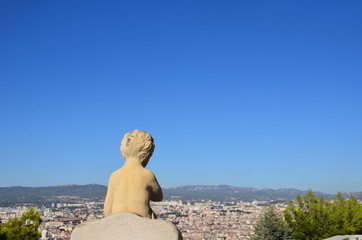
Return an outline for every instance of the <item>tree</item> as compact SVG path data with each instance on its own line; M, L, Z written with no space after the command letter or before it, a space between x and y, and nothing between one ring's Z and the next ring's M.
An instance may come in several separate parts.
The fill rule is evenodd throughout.
M328 206L327 211L330 216L331 231L333 231L334 235L347 235L362 234L362 206L354 196L351 196L351 198L346 200L341 193L338 193L334 202Z
M317 198L310 189L303 199L299 194L296 198L295 204L290 201L284 213L284 217L287 223L292 230L295 239L304 239L317 240L326 238L337 235L343 235L358 234L362 233L362 206L353 195L350 199L345 199L341 193L338 193L334 201L327 201L322 196Z
M21 219L15 218L9 220L1 226L0 231L0 239L11 240L37 240L41 237L41 233L37 231L42 221L40 215L33 209L35 208L30 208L28 212L24 213L20 218Z
M286 223L283 219L282 217L277 214L275 206L269 206L263 214L258 221L255 226L255 231L253 236L252 237L253 240L283 240L292 239L291 231Z
M0 219L0 240L6 240L6 237L2 230L2 223Z

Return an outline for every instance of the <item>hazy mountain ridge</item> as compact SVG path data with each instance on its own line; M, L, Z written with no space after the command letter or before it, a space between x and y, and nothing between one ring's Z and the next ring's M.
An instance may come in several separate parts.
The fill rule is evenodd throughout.
M277 189L277 190L265 188L264 189L237 187L226 185L205 185L190 185L188 186L183 186L172 188L164 189L167 195L172 198L177 198L178 195L180 199L185 199L189 200L196 199L194 200L208 199L217 201L234 200L241 200L248 201L259 200L263 200L267 201L272 200L276 201L281 200L281 201L288 200L294 200L297 194L304 196L307 191L305 191L294 189ZM315 192L316 195L322 195L326 198L333 198L334 195Z
M296 189L264 189L237 187L226 185L189 185L185 186L166 188L163 189L165 199L194 200L212 200L216 201L239 200L249 201L258 200L275 201L294 200L297 194L304 195L308 191L304 191ZM40 203L54 201L54 197L65 196L76 196L86 198L93 198L104 199L107 190L107 186L95 184L79 185L72 184L68 185L43 187L23 187L19 186L11 187L0 187L0 205L7 205L17 203ZM316 195L323 195L326 199L330 199L334 198L335 194L327 194L319 192L315 192ZM359 199L362 200L362 192L357 192L352 194ZM350 194L346 192L345 196L349 196Z
M21 203L40 203L50 201L53 197L62 196L75 196L87 198L104 198L106 193L107 187L103 185L94 184L80 185L70 184L68 185L55 186L39 187L23 187L19 186L11 187L0 187L0 204Z

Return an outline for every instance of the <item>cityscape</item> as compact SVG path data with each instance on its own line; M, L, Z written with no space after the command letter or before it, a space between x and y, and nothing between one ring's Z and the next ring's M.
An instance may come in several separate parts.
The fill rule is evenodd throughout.
M185 201L174 199L156 203L152 202L151 206L161 220L163 219L176 225L185 240L197 239L212 240L217 240L228 239L232 240L241 239L249 239L253 231L253 227L264 210L272 202L264 201L258 201L246 202L242 201L218 202L209 200L195 201ZM19 217L31 207L33 207L41 214L43 221L40 230L45 238L40 240L69 240L72 232L78 224L85 222L103 218L103 200L99 199L98 200L73 196L57 196L52 203L48 203L43 205L23 204L5 207L0 207L0 218L3 223L12 218ZM273 202L281 212L286 206L286 202Z
M362 218L361 192L349 193L340 193L336 195L293 189L265 189L247 188L224 185L190 185L173 188L163 188L164 200L159 202L150 201L150 206L159 218L177 227L185 240L250 240L254 239L258 225L272 205L278 216L284 218L290 202L298 205L296 196L300 196L306 203L311 201L306 196L312 196L313 201L320 201L317 199L325 199L323 205L326 214L332 214L327 208L340 199L344 202L349 201L351 205L355 200L355 206L360 212L352 212L337 203L339 210L346 211L345 214L353 214L356 219ZM70 184L66 185L43 187L0 187L0 222L5 225L8 221L15 218L19 219L32 208L39 214L42 220L41 224L37 226L37 231L41 233L41 240L70 240L73 231L79 224L104 219L104 203L107 186L95 184L80 185ZM321 219L317 221L329 221ZM340 216L336 215L333 219ZM297 239L306 239L302 237Z

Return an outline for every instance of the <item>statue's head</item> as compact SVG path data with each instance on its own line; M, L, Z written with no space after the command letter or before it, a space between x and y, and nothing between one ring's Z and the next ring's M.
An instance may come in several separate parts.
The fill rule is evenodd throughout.
M120 149L123 157L127 161L128 158L137 158L144 167L146 166L149 160L153 153L155 147L153 139L151 135L144 131L140 130L134 130L124 135L122 140Z

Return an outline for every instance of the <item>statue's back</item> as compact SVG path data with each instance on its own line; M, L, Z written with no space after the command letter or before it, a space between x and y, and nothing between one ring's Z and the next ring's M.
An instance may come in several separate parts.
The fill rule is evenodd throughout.
M111 177L110 182L111 186L107 186L113 191L111 202L112 200L112 205L111 214L122 212L133 212L141 215L147 217L151 217L152 211L149 206L150 194L148 188L150 179L149 178L149 171L141 167L127 167L125 166L120 169L114 172Z

